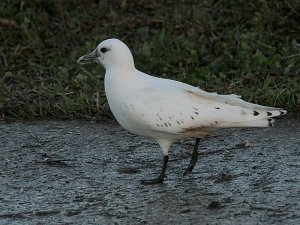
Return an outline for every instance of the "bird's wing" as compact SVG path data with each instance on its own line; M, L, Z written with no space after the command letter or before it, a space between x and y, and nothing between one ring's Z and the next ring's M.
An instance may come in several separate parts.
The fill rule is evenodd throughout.
M180 82L168 83L163 84L161 81L158 86L147 85L147 88L141 88L127 97L126 103L134 106L134 111L129 109L128 116L132 115L132 119L137 125L143 126L143 129L147 129L154 132L163 132L171 134L183 134L200 133L216 128L231 127L262 127L271 125L271 117L287 113L284 110L276 108L263 106L242 101L238 95L219 95L215 93L209 93L197 88ZM140 113L138 117L136 115L137 111Z
M229 104L235 106L239 106L245 108L260 110L268 111L269 110L273 111L276 110L281 110L283 109L279 108L264 106L247 102L241 99L241 96L233 94L227 95L221 95L216 93L212 93L206 92L198 88L192 86L188 86L190 87L185 90L189 92L190 92L200 97L210 99L213 101L222 103Z

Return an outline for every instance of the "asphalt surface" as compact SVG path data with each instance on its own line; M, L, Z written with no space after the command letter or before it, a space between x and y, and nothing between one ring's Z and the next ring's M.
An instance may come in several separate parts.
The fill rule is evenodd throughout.
M174 143L171 148L166 180L163 184L144 186L140 183L141 179L156 177L160 171L162 155L158 144L151 140L129 134L113 121L104 123L89 121L45 121L23 122L0 122L0 224L208 224L282 224L291 225L300 224L300 119L295 117L286 117L276 121L275 127L259 129L235 129L218 131L210 137L202 140L198 162L192 173L184 177L182 175L189 162L194 140L190 139ZM239 145L243 140L247 145Z

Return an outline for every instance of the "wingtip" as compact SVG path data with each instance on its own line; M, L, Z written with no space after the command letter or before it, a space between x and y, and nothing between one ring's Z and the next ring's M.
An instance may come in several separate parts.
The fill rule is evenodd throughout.
M279 110L280 116L283 115L287 114L287 111L285 110Z

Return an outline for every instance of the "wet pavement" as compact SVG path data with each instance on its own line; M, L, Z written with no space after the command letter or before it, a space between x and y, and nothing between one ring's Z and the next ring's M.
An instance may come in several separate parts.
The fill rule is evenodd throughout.
M0 224L210 224L287 224L291 225L300 224L300 118L286 117L276 121L275 127L259 129L240 129L222 130L201 141L199 159L192 173L184 177L182 175L189 162L194 140L190 139L174 143L171 148L166 181L162 184L143 186L140 182L143 178L156 177L160 171L162 155L158 144L151 140L129 134L114 122L66 121L4 122L0 122ZM239 144L246 139L246 145ZM251 146L247 147L247 140Z

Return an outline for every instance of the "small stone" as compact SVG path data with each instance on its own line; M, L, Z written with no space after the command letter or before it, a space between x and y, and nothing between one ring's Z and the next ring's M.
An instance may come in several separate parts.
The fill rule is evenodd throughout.
M237 147L246 148L250 147L250 142L246 139L242 140L241 141L237 146Z
M217 209L222 207L221 203L218 201L214 201L210 202L210 204L208 206L209 209Z

